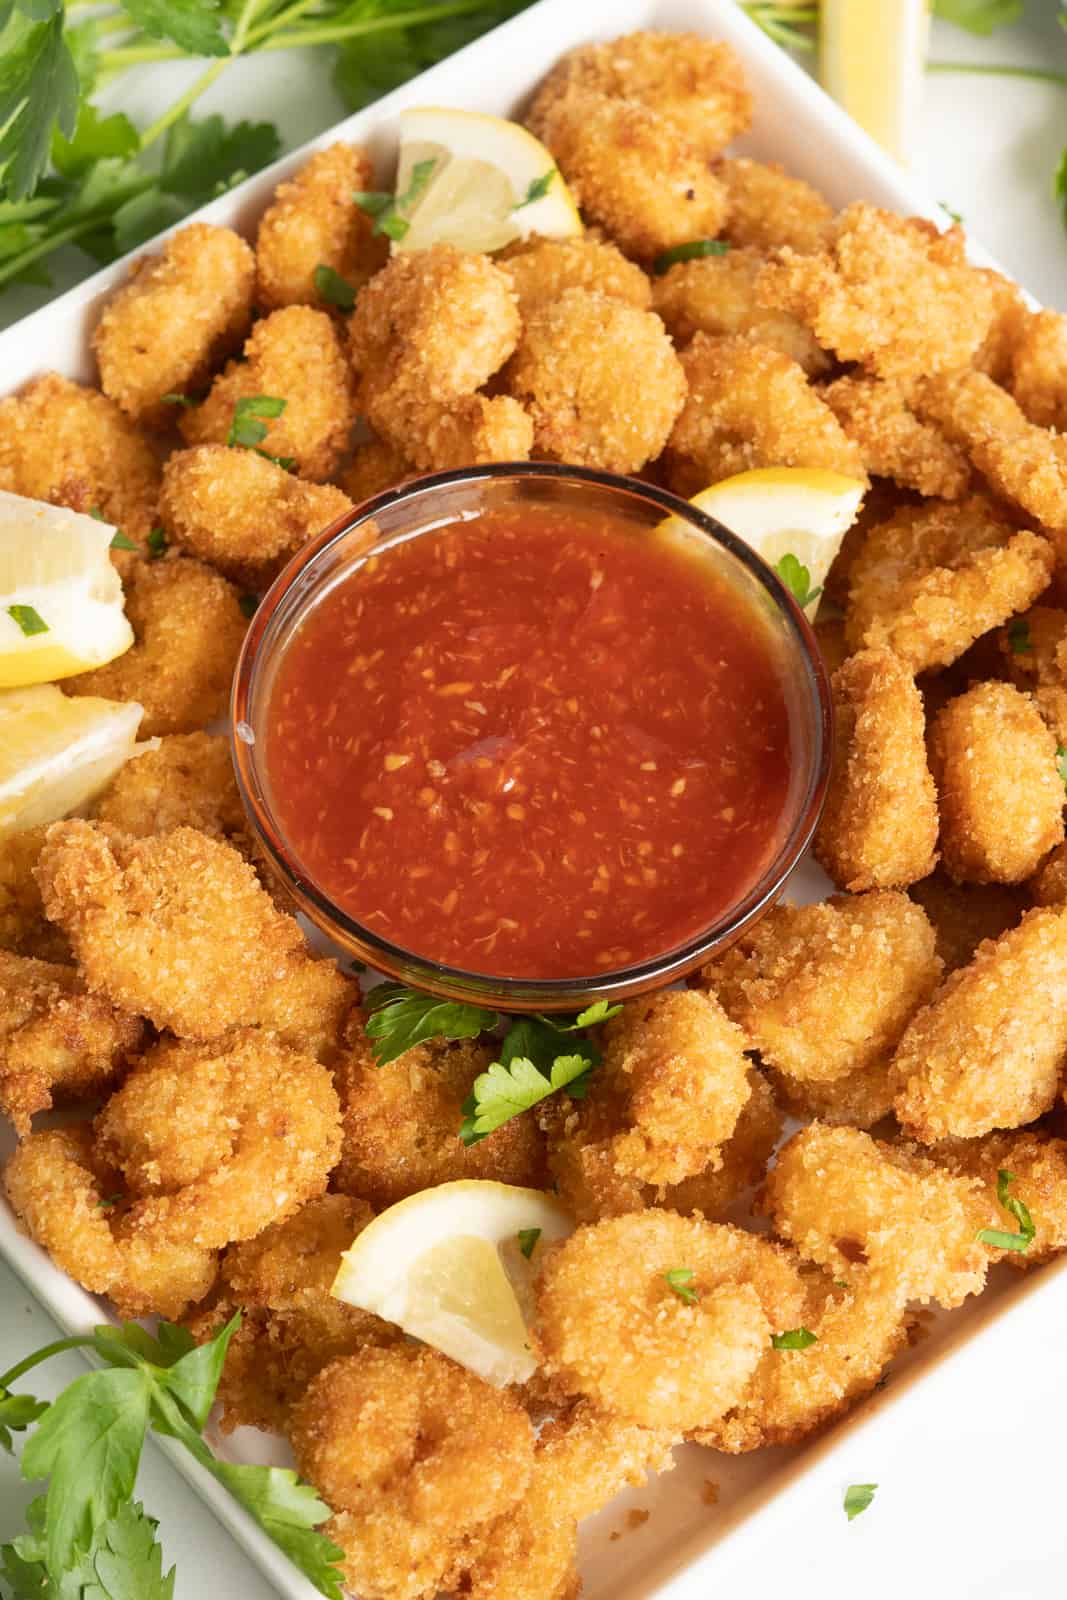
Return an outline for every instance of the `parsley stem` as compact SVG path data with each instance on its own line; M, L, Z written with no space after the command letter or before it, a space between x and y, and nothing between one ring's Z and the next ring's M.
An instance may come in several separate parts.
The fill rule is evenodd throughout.
M276 33L291 22L296 20L313 6L318 4L318 0L294 0L294 3L284 7L262 22L256 27L250 30L246 43L246 50L254 50L262 39Z
M1037 67L1005 64L984 64L971 62L929 61L925 69L931 73L943 74L952 73L1001 76L1044 81L1067 86L1067 72Z
M428 6L375 19L357 20L347 24L336 25L326 24L319 26L312 24L288 34L282 34L266 39L260 48L267 50L295 48L311 44L327 44L354 37L417 25L478 10L484 4L484 0L451 0L451 3Z
M121 46L112 50L104 51L98 59L98 74L108 77L133 65L149 62L186 58L186 53L176 46L162 44L147 45Z
M141 136L141 150L146 149L186 112L202 93L206 91L236 58L232 55L216 59L194 82L187 91L174 102Z
M0 1389L9 1390L11 1385L27 1372L53 1356L74 1348L93 1346L95 1341L92 1335L66 1337L41 1348L25 1358L0 1376Z

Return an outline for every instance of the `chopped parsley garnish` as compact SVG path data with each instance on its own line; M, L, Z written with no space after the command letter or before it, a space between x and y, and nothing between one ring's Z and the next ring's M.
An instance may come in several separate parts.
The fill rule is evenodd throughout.
M822 592L821 585L811 589L809 568L808 570L793 553L787 553L776 564L774 570L802 609L811 604Z
M122 550L136 552L138 548L137 544L132 540L121 530L117 529L114 533L109 546L110 549Z
M102 1210L110 1210L124 1198L120 1192L109 1197L99 1200L95 1209Z
M687 261L726 254L730 248L729 241L707 238L701 238L682 243L665 251L655 258L652 264L653 274L663 275L675 264Z
M772 1336L771 1344L775 1350L799 1351L804 1350L817 1342L817 1336L805 1327L799 1327Z
M541 1228L520 1229L517 1236L521 1252L525 1258L529 1260L542 1232Z
M240 596L239 601L240 610L246 618L251 619L258 608L259 600L255 594L249 593L245 593Z
M1067 748L1057 743L1056 752L1056 769L1059 776L1064 785L1065 791L1067 791Z
M938 203L941 208L953 221L956 225L962 225L964 220L962 215L956 210L943 201Z
M411 225L405 214L413 209L430 182L436 164L436 157L414 163L407 189L401 195L383 191L357 191L352 195L356 205L375 218L373 233L386 236L395 241L403 240Z
M848 1487L845 1492L843 1502L844 1509L849 1521L853 1520L872 1504L878 1484L856 1484Z
M1029 625L1025 620L1018 618L1011 623L1008 629L1008 641L1011 652L1016 655L1032 653L1031 631Z
M978 1241L992 1248L1019 1253L1026 1252L1036 1233L1036 1228L1028 1209L1022 1200L1010 1194L1010 1185L1016 1181L1015 1174L1001 1168L998 1172L997 1197L999 1205L1019 1224L1019 1232L1013 1233L996 1229L983 1229L976 1236Z
M150 558L156 559L162 556L168 547L165 533L162 527L154 527L150 531L146 540Z
M197 403L193 398L181 393L172 392L163 395L161 399L163 403L184 408L193 408Z
M497 1061L476 1078L470 1095L463 1105L464 1120L459 1131L460 1140L468 1146L478 1142L505 1123L559 1090L566 1088L572 1097L581 1098L586 1090L589 1073L594 1064L587 1053L557 1054L546 1073L539 1070L532 1060L521 1056L512 1058L507 1066Z
M688 1304L694 1304L698 1302L700 1297L698 1291L692 1287L695 1277L694 1270L687 1268L677 1268L666 1271L663 1275L664 1279L673 1292L681 1299Z
M50 628L34 607L27 604L13 604L6 608L8 614L19 627L24 636L29 637L48 632Z
M546 195L556 174L556 168L552 167L539 177L529 183L523 200L517 203L512 209L516 211L536 202Z
M235 402L233 419L226 440L227 446L253 449L256 453L285 470L290 471L295 465L295 458L274 456L260 447L268 431L265 419L271 420L281 416L286 409L287 400L279 397L261 395L243 397Z
M320 297L329 304L347 312L353 308L356 298L356 288L333 268L325 264L320 264L315 268L314 281L316 289Z
M498 1025L501 1016L495 1011L460 1002L452 1002L397 984L386 983L371 990L366 1000L370 1014L366 1031L373 1042L376 1064L383 1067L415 1046L432 1038L442 1038L453 1041L472 1038Z

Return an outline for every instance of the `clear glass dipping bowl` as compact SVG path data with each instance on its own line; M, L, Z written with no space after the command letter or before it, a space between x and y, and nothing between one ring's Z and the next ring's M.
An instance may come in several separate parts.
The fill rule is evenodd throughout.
M809 624L774 572L740 539L712 518L668 492L633 479L556 464L499 464L422 477L379 495L332 524L296 556L275 581L254 615L238 664L232 700L233 755L241 796L269 863L304 914L343 952L416 988L510 1012L575 1010L596 998L620 999L661 987L688 974L727 945L773 904L811 839L822 808L831 756L831 709L828 676ZM767 635L778 654L792 728L793 762L786 811L778 847L763 873L734 904L690 941L642 962L580 978L508 978L449 967L390 943L341 909L301 870L272 806L264 756L264 734L274 675L289 639L320 598L359 567L371 552L515 502L565 509L568 505L597 510L650 531L671 514L719 572L772 619Z

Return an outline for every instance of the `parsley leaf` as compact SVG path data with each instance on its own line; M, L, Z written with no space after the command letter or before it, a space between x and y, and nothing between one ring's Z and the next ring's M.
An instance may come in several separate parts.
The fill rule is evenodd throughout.
M408 188L402 193L394 195L380 191L356 191L353 196L354 202L375 219L373 234L386 236L395 241L403 239L411 226L404 213L412 210L428 186L437 163L436 157L413 163Z
M1056 770L1064 785L1065 791L1067 791L1067 748L1057 743L1056 752Z
M320 297L329 304L346 311L351 310L355 303L357 289L329 265L321 264L315 268L314 281L316 289Z
M529 1260L542 1232L540 1228L520 1229L517 1236L521 1252L525 1258Z
M111 539L109 548L113 549L137 552L139 547L122 530L116 529Z
M267 436L267 424L260 419L274 419L283 415L288 402L284 398L262 395L241 397L235 402L233 418L226 440L227 445L233 447L257 448Z
M554 1060L561 1052L561 1032L546 1018L531 1015L517 1018L512 1021L500 1045L499 1062L507 1068L513 1060L524 1058L530 1061L543 1073L549 1073Z
M512 208L513 212L524 208L536 202L547 195L557 171L556 167L552 167L539 177L531 181L528 185L524 198Z
M856 1484L848 1487L845 1492L843 1502L844 1509L849 1521L853 1520L871 1505L877 1488L877 1484Z
M1017 618L1008 627L1008 641L1011 652L1016 655L1032 653L1031 633L1029 625L1024 619Z
M104 118L90 101L81 100L77 123L72 137L68 140L58 128L53 135L51 153L53 165L61 175L74 178L81 177L97 161L106 157L128 157L136 152L140 145L139 135L130 120L121 112Z
M191 55L218 57L229 55L229 46L221 26L218 0L123 0L123 8L140 28L152 38L170 40Z
M277 130L272 123L241 121L229 128L220 114L215 114L194 122L186 116L177 120L167 132L161 186L167 194L178 197L186 208L202 204L222 193L247 176L272 162L281 153L281 141Z
M987 36L998 28L1018 21L1023 16L1023 0L933 0L932 9L934 15L952 23L976 35Z
M771 1344L774 1349L778 1350L797 1351L806 1349L817 1341L817 1336L805 1327L799 1327L772 1336Z
M162 527L155 527L150 530L146 541L150 559L157 559L163 555L167 548L167 542L165 532Z
M730 248L728 241L706 238L702 238L683 243L669 249L655 258L652 265L654 275L664 275L673 265L683 262L706 257L726 254Z
M36 1400L33 1396L0 1390L0 1446L9 1454L13 1452L12 1432L22 1431L40 1418L48 1408L48 1403Z
M181 393L166 393L161 398L162 402L166 404L178 406L184 408L193 408L198 402L191 397Z
M996 1229L983 1229L977 1235L977 1240L992 1248L1019 1253L1026 1252L1036 1233L1036 1228L1028 1209L1019 1198L1010 1194L1010 1185L1017 1180L1014 1174L1001 1168L998 1172L997 1198L999 1205L1015 1219L1019 1226L1019 1232L1013 1233Z
M500 1020L499 1013L462 1002L452 1002L397 984L382 984L371 991L366 1002L372 1014L365 1029L373 1042L376 1065L385 1066L416 1045L432 1038L453 1040L468 1039L496 1026Z
M692 1287L695 1275L692 1269L684 1268L677 1268L669 1270L663 1274L665 1280L674 1293L687 1304L696 1304L700 1298L699 1292Z
M587 1054L556 1055L546 1076L529 1058L515 1056L507 1066L497 1061L476 1078L470 1095L463 1105L464 1119L458 1136L467 1147L478 1142L505 1123L564 1087L573 1097L582 1098L592 1063Z
M776 564L774 570L795 598L798 605L803 609L812 603L822 592L821 586L812 589L810 585L810 572L793 553L787 553Z
M64 12L61 8L46 20L36 21L21 8L8 11L0 35L0 187L10 199L23 200L33 192L49 160L53 131L56 127L68 139L74 135L78 112L79 85L73 61L64 36Z
M24 636L30 637L50 631L47 624L33 606L26 604L12 604L6 608L7 614L16 622Z

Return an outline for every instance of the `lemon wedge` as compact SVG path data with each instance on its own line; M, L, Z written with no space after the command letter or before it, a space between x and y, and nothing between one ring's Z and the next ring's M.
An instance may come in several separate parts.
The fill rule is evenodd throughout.
M35 825L55 821L84 806L100 792L133 752L143 708L135 702L117 702L95 697L67 697L56 685L38 685L0 691L0 837Z
M805 588L811 597L804 606L809 616L815 613L820 589L844 535L855 519L865 490L862 482L828 470L801 468L767 468L748 471L723 480L695 495L690 502L744 540L766 563L776 569L802 604ZM669 537L684 532L671 517L659 525L659 532ZM807 576L798 584L781 564L790 555L795 559L789 566L794 576L801 567Z
M920 127L921 97L929 34L928 0L822 0L819 10L820 42L819 74L823 86L841 105L891 156L904 165L910 164Z
M527 1334L538 1248L573 1231L573 1221L550 1194L487 1180L460 1180L421 1191L385 1210L359 1234L343 1258L331 1291L336 1298L398 1324L407 1333L431 1345L496 1386L527 1380L536 1369Z
M116 529L89 516L5 492L0 492L0 689L49 682L97 667L120 655L134 643L134 635L123 610L122 583L108 553Z
M492 252L533 233L549 238L576 235L583 231L577 208L551 154L533 135L516 123L494 116L451 109L430 107L405 110L399 116L400 145L395 206L407 228L394 241L395 251L417 251L443 240L469 252Z

